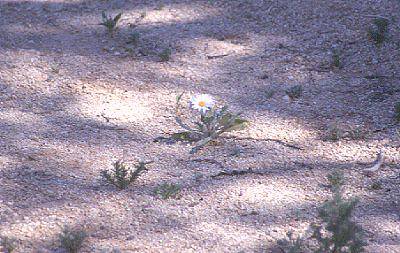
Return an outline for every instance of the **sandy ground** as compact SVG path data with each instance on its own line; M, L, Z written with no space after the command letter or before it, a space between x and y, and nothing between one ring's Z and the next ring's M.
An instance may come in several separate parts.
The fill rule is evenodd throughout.
M325 186L327 174L335 169L343 169L348 179L346 195L360 198L355 219L365 228L369 253L400 253L400 161L398 127L394 118L394 104L400 100L400 1L281 0L213 1L67 0L37 1L0 0L0 233L20 239L17 252L60 252L57 236L65 224L86 229L90 235L81 252L109 252L116 247L122 252L267 252L290 230L301 233L316 216L317 207L330 196ZM175 97L182 92L189 94L207 93L228 104L233 111L240 111L252 123L247 129L233 134L241 139L224 139L194 155L189 155L190 146L181 143L171 144L153 142L155 138L182 131L173 120ZM118 191L101 180L99 171L109 168L114 161L122 158L128 161L154 160L149 171L127 190ZM390 21L388 39L379 47L368 39L367 32L373 19L372 15L386 16ZM326 131L336 124L343 129L361 129L363 136L358 140L345 138L335 142L326 140ZM112 39L99 24L103 10L113 15L123 12L120 28ZM152 193L163 182L179 183L183 188L178 198L164 200ZM380 150L385 155L384 166L369 178L361 172ZM295 101L286 100L285 90L295 85L303 85L303 95ZM263 173L232 176L211 177L221 171L252 169ZM172 49L171 61L161 63L157 54L166 48ZM342 69L331 67L333 50L340 52ZM141 35L137 46L126 43L135 31ZM301 150L286 146L284 142L299 146ZM371 189L372 184L381 184L381 189Z

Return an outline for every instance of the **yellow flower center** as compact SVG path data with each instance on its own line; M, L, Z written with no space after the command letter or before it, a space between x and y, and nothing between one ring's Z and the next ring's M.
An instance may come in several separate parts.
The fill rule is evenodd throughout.
M206 105L205 101L199 101L198 105L201 107L204 107Z

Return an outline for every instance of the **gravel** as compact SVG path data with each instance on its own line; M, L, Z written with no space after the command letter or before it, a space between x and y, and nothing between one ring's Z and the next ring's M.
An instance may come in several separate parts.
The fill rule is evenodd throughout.
M398 125L394 118L394 104L400 100L400 50L399 39L400 1L227 1L124 1L38 0L34 1L2 0L0 4L0 202L0 234L19 239L17 252L62 252L57 237L65 224L86 229L90 235L81 252L109 252L117 248L122 252L271 252L277 241L290 230L300 233L315 219L317 207L330 196L326 186L326 175L336 169L343 169L347 177L346 194L360 199L355 218L366 231L368 253L400 253L400 161ZM223 138L194 155L189 154L190 146L184 143L167 144L152 141L158 137L181 131L173 119L175 96L184 91L186 101L190 94L207 93L228 104L233 111L240 111L251 123L247 129L232 134L233 138ZM154 160L148 171L128 190L118 191L101 180L100 172L118 159L129 161ZM376 15L390 19L387 41L377 47L366 34ZM113 15L124 12L115 38L110 38L99 24L103 10ZM324 139L333 123L345 131L358 128L367 133L359 139L343 138L335 142ZM178 183L183 187L179 198L164 200L153 193L154 189L164 182ZM362 172L380 151L384 154L383 168L368 177ZM296 85L303 87L302 97L291 100L284 91ZM223 170L249 170L260 172L213 177ZM331 65L333 50L339 51L343 67L339 69ZM171 61L161 63L158 54L166 48L172 49ZM137 46L126 43L134 31L141 35ZM381 187L372 189L377 182Z

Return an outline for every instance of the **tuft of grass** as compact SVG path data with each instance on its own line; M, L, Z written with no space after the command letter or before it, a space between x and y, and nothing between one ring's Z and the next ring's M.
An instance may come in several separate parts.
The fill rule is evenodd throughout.
M148 164L152 162L140 162L136 165L134 170L121 161L118 161L113 164L113 169L112 171L104 170L101 172L102 177L111 184L115 186L119 189L121 190L126 188L132 183L137 180L138 177L142 174L148 170L146 166Z
M368 32L368 36L376 45L380 45L386 40L387 36L388 28L389 24L389 20L385 18L381 17L378 17L373 20L373 26L369 28Z
M108 33L110 37L113 37L115 32L117 29L117 25L122 16L122 13L117 14L115 17L107 16L105 12L103 10L102 15L102 23L99 24L105 27L106 27Z
M181 191L181 187L179 184L169 183L164 183L160 185L154 190L154 194L161 196L162 199L176 198L180 192Z
M170 48L166 48L158 54L159 57L161 62L168 62L170 59L172 54L172 50Z
M400 122L400 102L397 102L394 107L395 114L395 118L397 122Z
M289 98L293 100L296 99L300 98L301 97L303 93L303 89L302 85L296 85L294 86L293 86L285 90L285 92L289 97Z
M59 236L60 243L62 248L63 248L69 253L78 253L84 242L87 237L87 233L83 230L79 229L72 229L68 227L64 227L64 228L60 235Z
M1 236L0 239L0 248L1 252L8 253L12 253L17 247L17 240L15 238L11 238L6 236Z

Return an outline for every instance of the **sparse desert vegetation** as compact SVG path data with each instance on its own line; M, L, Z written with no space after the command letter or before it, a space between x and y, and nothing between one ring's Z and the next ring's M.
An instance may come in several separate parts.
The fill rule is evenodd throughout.
M260 253L400 253L400 43L400 1L316 1L215 0L211 1L127 0L1 0L0 8L0 252L15 253L205 252Z

